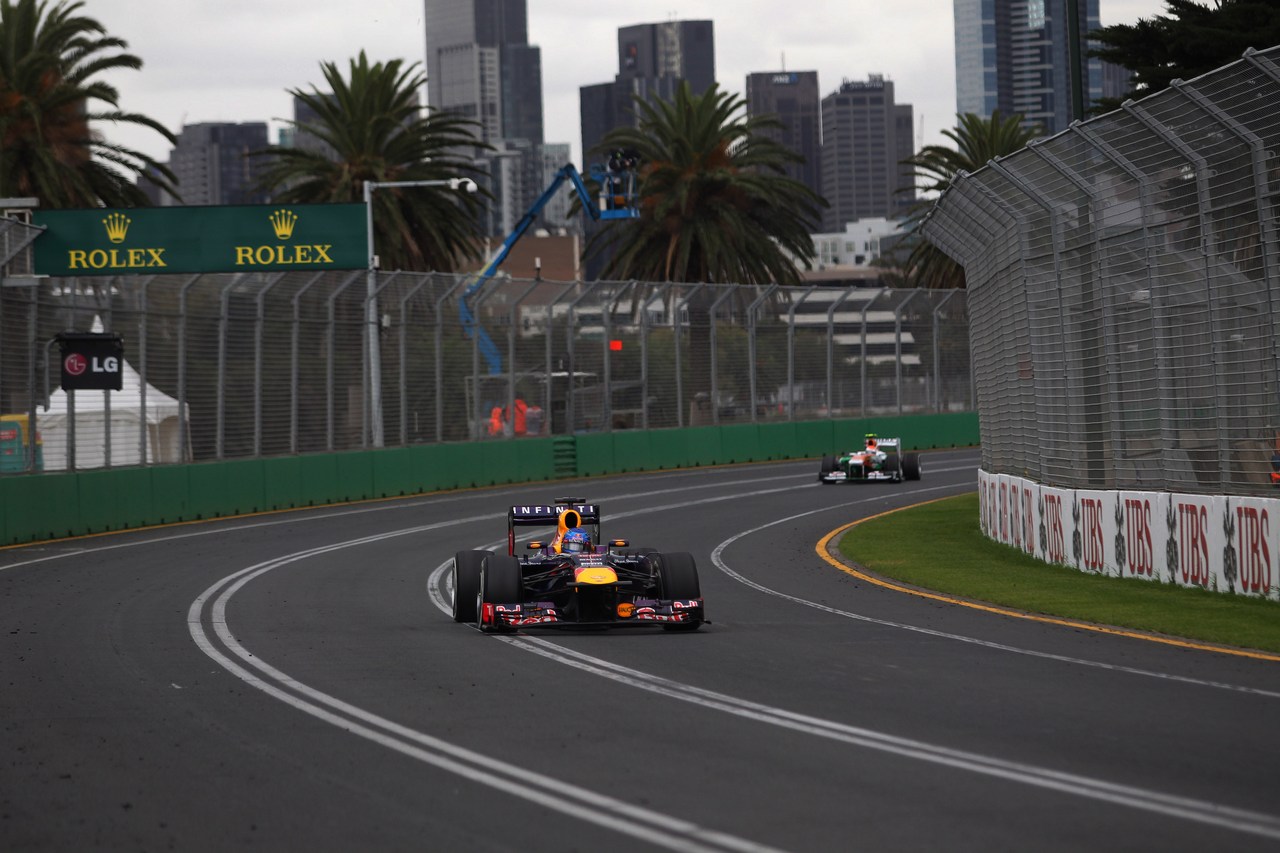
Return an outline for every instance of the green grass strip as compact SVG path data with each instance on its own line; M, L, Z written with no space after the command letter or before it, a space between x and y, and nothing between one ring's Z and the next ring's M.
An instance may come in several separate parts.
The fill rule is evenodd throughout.
M1160 582L1100 576L1041 562L1014 548L986 538L980 531L977 493L951 498L890 514L857 525L842 536L837 548L845 557L879 575L932 591L1041 614L1259 651L1280 652L1280 602L1174 586Z

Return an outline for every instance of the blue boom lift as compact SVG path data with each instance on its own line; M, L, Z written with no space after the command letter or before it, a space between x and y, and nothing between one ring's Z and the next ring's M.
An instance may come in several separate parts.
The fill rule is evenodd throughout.
M567 164L557 171L551 183L524 215L493 257L464 291L459 302L460 319L466 335L477 339L479 349L487 364L490 375L502 374L502 353L477 321L468 302L492 278L511 250L566 181L570 182L577 193L583 208L596 220L634 219L640 217L636 206L636 174L637 158L628 152L621 152L612 156L607 168L597 165L591 168L591 177L600 187L599 201L593 202L588 189L577 169L571 164Z

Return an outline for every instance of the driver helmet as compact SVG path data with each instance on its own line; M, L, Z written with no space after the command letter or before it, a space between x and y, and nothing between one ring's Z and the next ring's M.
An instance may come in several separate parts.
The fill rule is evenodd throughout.
M865 438L866 448L874 450L877 446L877 436L872 433L868 433Z
M564 553L580 553L592 550L592 545L591 538L588 532L581 528L572 528L565 532L561 545L561 551Z

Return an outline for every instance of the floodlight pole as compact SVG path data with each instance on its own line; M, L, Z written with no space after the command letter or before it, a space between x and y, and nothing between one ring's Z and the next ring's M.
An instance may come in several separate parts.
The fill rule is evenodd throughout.
M366 345L368 368L366 375L369 387L366 401L370 408L370 425L371 443L373 447L384 447L384 442L379 335L379 314L376 301L378 257L375 251L372 204L373 191L386 188L423 187L444 187L473 193L477 191L477 184L469 178L448 178L450 179L376 182L372 181L363 181L363 198L366 214L367 276L365 305Z

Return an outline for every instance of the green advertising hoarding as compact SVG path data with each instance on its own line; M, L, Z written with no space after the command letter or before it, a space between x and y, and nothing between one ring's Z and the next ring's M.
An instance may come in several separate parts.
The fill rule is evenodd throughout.
M210 206L34 211L32 223L47 229L34 243L35 273L50 276L96 276L100 275L365 269L368 264L365 205L351 204Z

